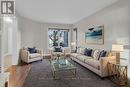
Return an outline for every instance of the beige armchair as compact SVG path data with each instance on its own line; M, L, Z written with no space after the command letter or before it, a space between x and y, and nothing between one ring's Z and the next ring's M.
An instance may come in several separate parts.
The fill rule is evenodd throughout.
M70 57L71 51L72 50L68 47L65 48L64 49L63 47L62 52L53 52L55 51L51 49L50 51L51 57L52 58L57 54L59 54L65 57L65 58Z
M42 60L43 58L43 51L42 50L38 50L37 48L37 51L36 49L37 53L30 53L27 48L22 48L20 53L21 57L21 60L26 63L29 63L35 61Z
M50 50L51 58L52 59L56 57L57 55L58 54L62 56L65 56L65 51L64 50L61 52L55 52L52 50Z

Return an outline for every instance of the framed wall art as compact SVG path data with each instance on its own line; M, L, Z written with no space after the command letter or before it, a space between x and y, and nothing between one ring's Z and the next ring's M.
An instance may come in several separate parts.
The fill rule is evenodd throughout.
M89 28L85 33L85 42L88 44L104 44L104 26L97 26L95 27Z

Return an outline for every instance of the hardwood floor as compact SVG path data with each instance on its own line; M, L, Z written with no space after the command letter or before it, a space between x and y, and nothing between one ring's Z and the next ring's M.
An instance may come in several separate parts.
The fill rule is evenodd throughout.
M29 71L31 67L31 64L27 64L29 65L25 64L27 65L23 64L25 65L13 66L9 69L6 71L10 72L9 85L9 87L22 87L23 84L26 78L26 76L27 76Z

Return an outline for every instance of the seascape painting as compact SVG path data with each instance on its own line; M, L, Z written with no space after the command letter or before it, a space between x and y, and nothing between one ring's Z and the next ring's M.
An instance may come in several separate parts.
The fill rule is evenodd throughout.
M104 27L102 26L99 26L95 27L88 29L86 33L85 34L85 39L86 43L91 44L103 44L104 42L104 31L103 33Z

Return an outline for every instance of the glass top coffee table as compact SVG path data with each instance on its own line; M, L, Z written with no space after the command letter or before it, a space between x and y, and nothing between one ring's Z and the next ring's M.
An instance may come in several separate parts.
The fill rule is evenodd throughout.
M51 66L54 80L55 78L56 80L56 73L61 73L61 70L63 74L64 73L67 71L71 71L74 76L76 77L76 67L70 62L66 59L57 59L55 60L51 60Z

